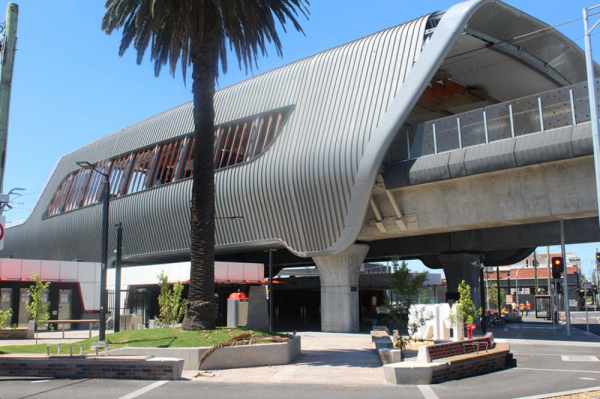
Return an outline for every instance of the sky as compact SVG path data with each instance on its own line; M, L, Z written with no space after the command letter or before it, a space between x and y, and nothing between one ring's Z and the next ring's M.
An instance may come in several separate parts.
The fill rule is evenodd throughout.
M20 220L28 216L55 165L63 155L117 131L192 100L190 80L184 85L180 69L173 78L166 67L160 77L155 77L153 65L147 56L140 67L136 63L135 52L131 49L122 57L117 56L121 32L108 36L99 29L104 10L104 0L62 0L58 2L46 0L15 0L19 7L18 41L12 88L6 168L4 179L5 192L15 187L26 188L22 196L13 198L13 209L5 212L8 222ZM299 18L305 34L297 33L290 25L287 33L281 32L284 57L279 58L273 48L269 48L269 57L261 57L253 74L259 74L432 12L446 10L459 1L345 0L311 0L309 19ZM597 5L588 1L572 0L520 0L507 3L551 25L555 25L582 17L582 8ZM220 89L252 77L239 69L235 58L232 54L229 58L229 71L218 79ZM557 29L583 48L583 22L579 20ZM576 251L581 259L592 259L598 243L567 246L567 251ZM600 60L600 36L592 36L595 61ZM8 2L0 0L0 22ZM411 268L418 270L425 269L417 262L410 262ZM592 262L584 261L584 272L592 268ZM590 20L597 21L600 14ZM560 252L557 246L551 251Z

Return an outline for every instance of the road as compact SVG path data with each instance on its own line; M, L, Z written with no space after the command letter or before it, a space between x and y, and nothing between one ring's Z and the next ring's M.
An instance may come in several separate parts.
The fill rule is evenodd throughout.
M381 398L424 398L429 399L478 398L482 396L497 398L514 398L580 389L600 386L600 343L514 340L510 345L517 361L517 367L490 374L428 386L396 386L389 384L368 385L348 383L338 384L334 380L326 384L250 382L241 377L239 383L224 383L201 377L180 381L141 381L85 379L79 380L10 379L0 377L0 399L24 398L123 398L208 397L216 399L238 397L246 399L263 399L267 397L283 397L287 399L322 397L329 399L374 397Z

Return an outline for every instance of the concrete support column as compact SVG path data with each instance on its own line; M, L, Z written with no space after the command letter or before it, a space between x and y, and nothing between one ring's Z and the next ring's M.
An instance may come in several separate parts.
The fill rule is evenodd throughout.
M447 283L447 292L454 292L458 293L458 286L463 279L470 285L471 289L472 298L476 308L477 309L481 307L479 276L479 264L480 254L459 253L457 254L439 254L438 258L443 268Z
M359 300L358 291L359 271L368 251L369 247L363 244L354 244L340 254L313 258L320 274L321 292L321 329L325 332L359 332Z

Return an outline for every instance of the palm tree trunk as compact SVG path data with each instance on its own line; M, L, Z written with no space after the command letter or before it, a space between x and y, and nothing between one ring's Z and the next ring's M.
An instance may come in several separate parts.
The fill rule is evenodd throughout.
M191 259L190 284L186 312L182 326L183 330L193 331L215 328L214 283L215 210L214 199L214 170L213 161L214 117L213 98L215 90L215 81L218 71L218 43L216 35L205 32L202 45L196 45L192 50L192 68L194 108L193 113L195 125L195 141L193 167L193 187L192 191L190 253Z

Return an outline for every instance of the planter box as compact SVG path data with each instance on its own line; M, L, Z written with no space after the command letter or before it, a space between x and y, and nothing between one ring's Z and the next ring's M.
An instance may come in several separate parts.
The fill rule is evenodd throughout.
M0 339L6 340L21 339L25 339L29 338L28 335L28 329L26 328L19 328L15 329L11 328L6 328L8 329L0 330Z
M252 367L274 365L289 364L298 357L301 351L301 340L299 335L287 342L233 346L220 348L208 357L201 369L222 369ZM126 356L174 357L184 359L183 370L198 370L201 356L209 348L142 348L129 347L109 351L110 355Z

